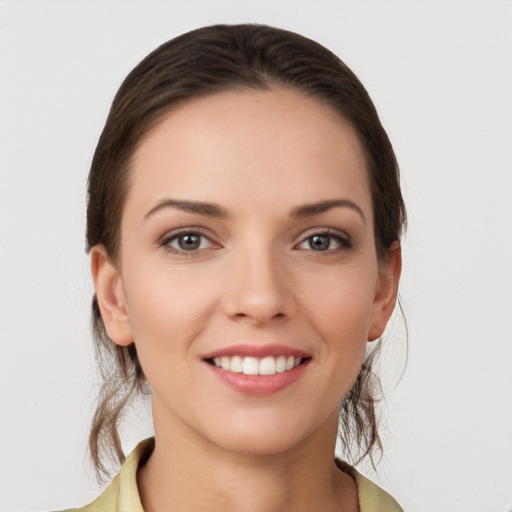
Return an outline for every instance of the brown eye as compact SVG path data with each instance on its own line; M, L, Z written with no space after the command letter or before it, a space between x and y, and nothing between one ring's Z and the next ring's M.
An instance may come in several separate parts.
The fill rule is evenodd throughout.
M194 232L185 232L173 236L164 241L164 244L171 250L178 252L191 252L208 248L213 244L210 239L204 235Z
M201 236L196 234L188 234L178 237L177 240L178 244L181 249L186 250L196 250L200 247L201 241Z
M332 240L332 236L328 235L315 235L308 238L308 242L309 246L312 250L319 251L323 251L328 250L333 247L331 247Z
M352 244L349 238L338 233L338 231L332 233L329 231L324 232L317 232L307 237L299 244L298 248L318 252L336 251L351 248Z

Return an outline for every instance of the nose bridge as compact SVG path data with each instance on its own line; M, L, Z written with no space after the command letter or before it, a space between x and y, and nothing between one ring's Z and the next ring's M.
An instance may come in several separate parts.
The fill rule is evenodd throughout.
M229 276L225 299L226 313L232 317L244 317L249 318L256 323L262 323L273 318L289 316L293 309L293 293L289 282L284 278L286 273L285 266L283 259L272 243L251 243L234 252L233 259L230 263Z

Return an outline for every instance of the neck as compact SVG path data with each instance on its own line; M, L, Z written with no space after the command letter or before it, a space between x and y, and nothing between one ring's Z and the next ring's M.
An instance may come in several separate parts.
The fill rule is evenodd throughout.
M172 428L164 422L155 422L155 450L147 462L138 472L139 491L145 512L158 512L172 510L183 512L201 510L209 511L268 512L291 510L303 512L320 510L327 511L358 511L357 488L353 480L335 466L333 459L337 427L337 415L333 415L329 422L299 445L280 453L241 453L226 450L185 429Z

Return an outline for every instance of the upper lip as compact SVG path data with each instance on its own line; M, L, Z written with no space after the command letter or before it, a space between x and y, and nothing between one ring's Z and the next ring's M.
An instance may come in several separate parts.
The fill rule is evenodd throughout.
M307 358L311 355L296 348L284 345L276 344L257 345L244 343L239 343L213 351L204 355L202 359L211 359L225 356L229 357L236 356L262 358L268 356L291 356L303 358Z

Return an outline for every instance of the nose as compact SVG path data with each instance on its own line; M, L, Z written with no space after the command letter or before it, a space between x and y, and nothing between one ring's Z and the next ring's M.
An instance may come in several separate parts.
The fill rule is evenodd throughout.
M270 321L283 320L292 316L295 310L296 303L293 291L293 280L285 265L270 247L256 252L245 252L235 257L230 261L223 303L225 312L230 318L239 320L244 319L255 325L261 325Z

